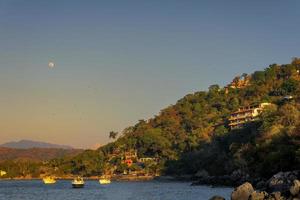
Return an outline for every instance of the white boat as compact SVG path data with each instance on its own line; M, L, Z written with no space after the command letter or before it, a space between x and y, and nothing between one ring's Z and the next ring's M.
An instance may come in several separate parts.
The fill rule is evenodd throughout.
M99 181L99 183L103 185L106 184L110 184L111 182L111 180L106 178L100 178Z
M0 176L3 176L7 174L7 172L2 170L0 170Z
M46 176L48 177L44 177L43 180L44 184L55 184L56 182L55 178L51 176Z
M84 183L85 185L83 178L79 176L73 180L72 183L72 187L75 188L80 188L84 187Z

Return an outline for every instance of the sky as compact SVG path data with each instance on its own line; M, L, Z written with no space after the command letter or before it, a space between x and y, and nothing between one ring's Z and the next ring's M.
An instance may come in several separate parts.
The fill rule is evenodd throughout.
M90 148L98 144L104 144L110 141L108 137L109 131L120 131L142 119L148 119L158 114L160 110L175 103L186 94L207 89L209 85L216 84L223 86L232 80L234 76L244 73L251 73L256 70L261 70L274 63L289 63L292 57L300 56L300 1L258 0L195 1L191 0L114 0L110 1L92 0L0 0L0 143L16 140L27 139L70 145L77 148ZM52 69L47 66L49 62L56 63Z

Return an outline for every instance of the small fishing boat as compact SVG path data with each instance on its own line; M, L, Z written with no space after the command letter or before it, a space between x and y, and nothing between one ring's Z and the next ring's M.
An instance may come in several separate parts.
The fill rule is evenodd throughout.
M79 176L73 180L72 183L72 187L75 188L83 188L85 183L84 182L83 178Z
M7 172L2 170L0 170L0 176L3 176L7 174Z
M52 176L46 176L48 177L44 177L43 180L44 184L55 184L56 182L55 178Z
M111 180L106 178L100 178L99 181L99 183L103 185L108 184L112 183L111 182Z

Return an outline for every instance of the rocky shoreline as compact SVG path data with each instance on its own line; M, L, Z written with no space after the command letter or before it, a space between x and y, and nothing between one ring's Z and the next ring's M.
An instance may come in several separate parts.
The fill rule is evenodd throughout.
M240 170L235 170L232 174L228 175L218 176L211 176L204 170L200 170L202 171L197 172L193 178L191 178L195 181L192 183L193 186L198 185L203 185L222 186L228 186L235 187L242 184L246 182L250 182L255 185L260 184L266 181L268 181L262 178L254 178L252 177L248 174Z
M300 171L280 172L274 175L269 179L265 181L261 180L251 183L247 181L235 188L231 195L231 200L300 200ZM214 180L213 177L206 177L206 180L203 176L200 180L192 185L197 185L203 183L208 183L214 185L213 183L217 183L217 185L222 184L222 182L226 177L220 177ZM238 182L233 182L234 179L228 175L229 180L225 181L223 185L230 184L237 184L242 180L238 180ZM225 198L218 196L214 196L209 200L225 200ZM252 186L255 185L255 187Z

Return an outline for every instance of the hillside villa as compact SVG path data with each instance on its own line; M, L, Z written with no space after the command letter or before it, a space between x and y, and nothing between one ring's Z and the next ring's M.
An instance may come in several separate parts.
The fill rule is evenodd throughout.
M249 106L244 107L240 108L236 111L232 113L231 114L228 120L229 120L229 125L230 129L234 129L243 127L245 123L252 121L255 121L261 113L265 107L271 105L271 103L260 103L259 105Z

